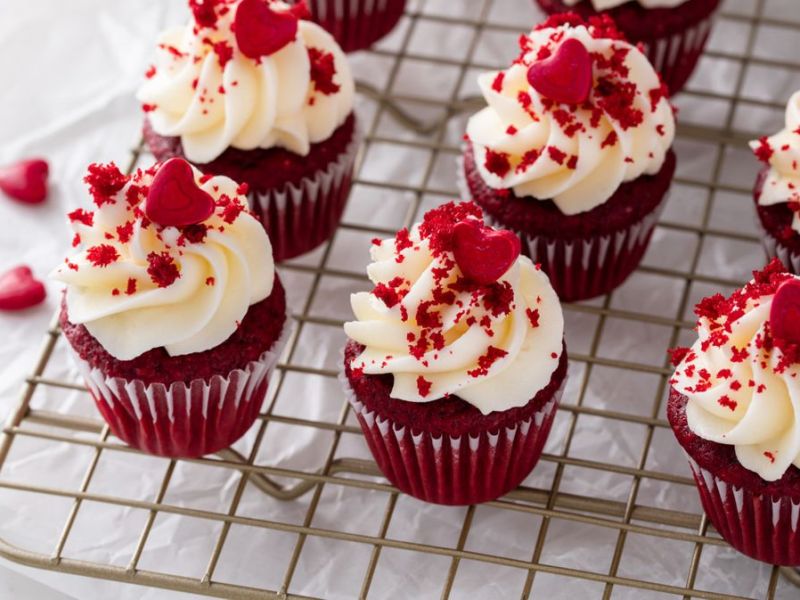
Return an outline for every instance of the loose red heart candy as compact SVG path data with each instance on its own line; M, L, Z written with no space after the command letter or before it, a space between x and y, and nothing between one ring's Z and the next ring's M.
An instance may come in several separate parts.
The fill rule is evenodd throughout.
M180 158L172 158L161 165L152 182L145 203L145 214L152 222L165 227L169 226L182 227L200 223L214 214L215 204L213 197L197 185L193 169L188 162Z
M24 160L8 166L0 168L0 189L12 198L24 203L35 204L43 202L47 198L48 188L47 182L49 170L48 164L45 160L36 158Z
M46 298L46 289L42 282L34 278L31 269L26 266L19 266L0 275L0 310L11 311L22 310L40 304Z
M278 51L293 41L296 37L298 29L298 17L289 11L275 11L263 0L242 0L237 8L234 23L234 29L238 47L243 54L249 58L256 59L270 55Z
M495 230L476 220L468 220L457 223L453 229L454 251L455 259L461 271L469 280L482 285L487 285L495 282L506 273L520 255L520 240L515 234L506 230Z
M569 38L561 44L554 54L547 58L533 63L528 70L527 78L531 86L544 96L559 103L574 104L580 104L588 99L593 84L592 67L592 59L585 46L578 40L574 38Z
M770 326L774 338L794 344L800 344L800 280L792 277L781 284L774 295L770 312Z

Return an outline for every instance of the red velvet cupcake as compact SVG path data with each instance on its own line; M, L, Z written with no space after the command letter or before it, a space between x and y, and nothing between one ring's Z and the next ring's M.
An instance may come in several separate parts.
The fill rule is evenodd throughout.
M153 454L174 457L197 457L228 447L242 436L255 421L265 397L268 384L288 335L285 292L274 270L269 239L260 223L249 213L239 185L228 178L201 174L182 159L174 159L127 177L112 164L90 166L86 179L96 207L93 211L78 209L69 214L77 252L55 270L52 277L66 284L60 322L78 366L99 409L115 435L132 446Z
M399 489L424 501L461 506L492 500L517 487L537 463L552 424L567 371L567 355L563 340L563 317L559 301L545 274L526 257L521 256L517 236L482 225L480 208L471 203L449 204L429 212L421 223L391 239L374 242L368 273L375 286L372 292L355 293L350 300L357 320L344 324L349 340L345 352L342 381L373 455L385 476Z
M800 273L800 166L800 137L797 132L800 128L800 92L796 92L789 101L786 110L785 129L770 137L764 137L750 143L754 153L765 165L757 178L754 190L754 199L759 221L764 233L764 246L769 258L778 257L788 270L794 273Z
M670 382L672 386L668 403L668 418L678 441L687 454L704 509L717 530L736 549L753 558L772 564L800 566L800 533L797 528L800 510L800 439L797 408L800 397L800 279L784 271L779 261L775 260L747 285L727 299L718 294L702 301L697 307L699 340L691 347L672 350L676 370Z
M463 194L481 205L490 224L515 231L521 238L524 252L542 266L562 300L575 301L608 293L624 281L639 263L647 247L675 170L675 157L671 149L675 127L673 111L659 77L642 53L625 41L608 18L598 18L585 25L576 15L553 17L520 40L521 54L507 70L482 74L478 81L488 106L469 118L462 171Z
M309 9L312 19L331 33L346 53L368 48L392 31L404 13L407 0L303 0Z
M721 0L536 0L541 8L548 14L558 14L573 11L586 19L603 14L610 16L630 41L643 46L643 50L662 77L672 95L681 91L694 71L706 45L711 29L714 14Z
M354 84L345 55L330 34L316 24L301 19L286 4L272 0L208 0L202 3L190 2L195 19L187 26L168 30L160 36L156 64L148 68L146 81L137 94L147 115L144 127L145 142L159 161L181 156L205 173L223 175L248 185L248 201L270 236L276 260L285 260L312 250L332 236L340 220L349 192L359 139L354 112Z

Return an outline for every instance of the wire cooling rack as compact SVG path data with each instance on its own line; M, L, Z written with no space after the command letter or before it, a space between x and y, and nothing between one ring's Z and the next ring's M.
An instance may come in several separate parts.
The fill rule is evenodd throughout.
M356 65L376 67L381 76L359 83L362 123L367 137L350 205L335 239L311 255L283 266L298 327L274 380L264 412L244 443L215 457L175 461L151 458L135 496L96 484L111 456L133 462L139 454L118 442L92 413L39 407L36 395L77 394L84 407L92 402L80 382L47 375L62 341L55 322L47 333L39 359L0 438L0 492L65 506L45 550L0 540L0 556L44 569L224 598L296 598L299 590L323 590L341 597L455 597L470 589L470 576L516 581L512 597L685 598L796 598L796 573L752 562L729 549L700 512L693 484L663 416L669 369L663 349L691 339L691 307L701 295L738 286L763 259L748 197L755 165L740 169L735 161L747 155L743 142L780 124L784 101L800 80L800 66L791 54L800 24L791 20L791 0L727 1L698 76L677 102L682 112L676 145L682 165L650 252L630 281L605 299L565 306L572 377L542 462L522 487L503 498L479 507L439 509L432 524L418 520L435 508L416 504L386 483L364 449L359 429L335 383L343 314L325 310L327 297L366 287L363 265L369 240L416 221L427 207L456 197L454 171L465 120L480 104L473 83L476 73L505 65L523 28L518 15L535 17L528 0L414 1L391 40L356 58ZM171 571L167 562L147 560L160 519L167 517L209 524L209 549L190 574ZM69 546L100 506L142 516L138 537L124 548L108 548L107 560L75 558ZM226 560L244 561L240 540L266 532L282 534L282 548L255 561L257 567L280 561L277 579L268 585L224 576ZM316 444L312 468L294 468L292 460L274 462L262 450L281 427L311 434ZM189 467L232 476L230 488L199 505L171 500L176 487L187 483L175 474ZM70 486L23 465L40 451L57 448L80 458L80 480ZM290 382L316 380L334 409L310 416L281 408L302 402ZM379 510L326 516L328 495L375 499ZM338 575L317 570L324 587L307 587L319 565L307 556L321 550L328 560L351 552L352 560ZM276 507L268 516L241 513L242 499L254 489ZM492 543L526 527L528 547L521 552L494 550ZM437 77L436 95L419 89L418 80ZM308 360L308 346L328 343L328 352ZM393 206L392 218L376 219L377 204ZM393 572L397 553L405 555L409 572ZM374 171L377 164L396 164L396 177ZM756 84L766 73L782 91ZM435 51L444 35L451 52ZM633 285L652 292L644 296L629 293ZM139 147L132 154L131 169L144 153ZM569 558L580 551L590 558L580 563ZM9 476L12 459L23 466ZM382 585L387 577L399 582L394 588ZM628 340L624 349L614 347L617 338ZM686 252L679 258L670 249L677 246ZM425 536L428 526L444 533Z

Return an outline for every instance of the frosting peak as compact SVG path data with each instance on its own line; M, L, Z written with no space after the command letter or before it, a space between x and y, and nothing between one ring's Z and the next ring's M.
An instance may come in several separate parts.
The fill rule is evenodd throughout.
M250 306L270 295L274 279L271 244L261 224L247 211L246 188L225 177L203 175L180 158L126 177L113 165L91 165L86 179L96 207L93 211L78 209L68 214L74 234L73 246L80 249L53 272L52 277L67 284L66 301L69 321L85 326L109 353L121 360L130 360L151 349L163 346L173 356L205 351L225 341L234 332ZM180 227L166 223L158 217L165 214L174 219L174 210L164 212L179 192L187 195L176 202L191 218ZM189 175L178 188L157 182L168 174L169 183L176 183L175 165ZM197 212L189 203L205 197L211 200L210 211Z
M486 184L497 189L513 189L518 197L531 196L541 200L552 199L564 214L571 215L588 211L608 200L622 183L659 171L674 138L675 122L667 92L654 68L637 48L626 42L608 17L594 18L587 25L574 15L555 15L520 40L521 54L507 70L482 74L477 80L488 105L468 121L467 136L474 149L477 167ZM563 74L565 69L575 75L565 82ZM565 64L550 64L559 59Z
M479 228L487 239L498 233L482 224L480 208L471 203L448 204L429 212L418 226L400 231L395 238L374 242L367 272L375 287L372 292L355 293L350 299L356 320L345 324L346 335L366 348L351 366L368 374L393 374L392 398L415 402L429 402L454 393L486 414L524 405L549 383L563 350L563 317L559 301L545 274L519 253L519 245L509 263L500 263L506 268L481 270L477 282L459 249L461 232ZM466 260L493 263L496 249L488 244L485 256L470 255ZM490 282L488 273L495 272Z
M699 340L690 348L682 348L672 351L676 370L670 382L677 391L688 397L686 412L689 429L701 438L721 444L734 445L736 456L741 465L767 481L779 480L791 465L800 466L800 344L792 338L795 327L787 327L781 315L796 314L800 309L800 294L795 294L800 279L784 272L781 264L775 259L767 268L755 274L751 282L727 299L718 294L703 300L697 307Z
M749 143L757 158L769 166L758 200L759 205L768 206L787 202L794 215L791 229L800 233L800 91L793 94L787 105L785 113L785 129L770 137L764 137Z
M326 140L353 110L354 84L345 55L330 34L316 24L298 19L292 7L274 0L209 0L192 2L193 23L164 32L159 39L156 62L146 73L147 78L137 95L155 131L161 136L180 136L186 159L196 163L209 163L230 147L246 150L281 147L301 155L307 155L311 144Z

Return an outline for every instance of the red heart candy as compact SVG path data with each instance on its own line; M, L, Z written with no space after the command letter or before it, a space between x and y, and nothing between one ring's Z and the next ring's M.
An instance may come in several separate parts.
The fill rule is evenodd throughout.
M782 283L774 295L770 312L770 325L773 337L794 344L800 344L800 280L791 278Z
M44 202L48 192L47 180L49 171L48 163L42 159L27 159L0 169L0 189L9 196L21 202L33 204Z
M46 298L46 290L42 282L35 279L29 267L25 266L19 266L0 275L0 310L12 311L20 310L40 304Z
M200 223L214 214L215 206L214 198L197 185L192 167L188 162L180 158L172 158L161 165L152 182L145 203L145 214L152 222L165 227L169 226L182 227Z
M495 230L476 220L468 220L457 223L453 230L455 259L463 274L470 280L482 285L487 285L495 282L506 273L520 255L520 240L515 234L506 230Z
M574 104L580 104L588 99L593 83L592 70L592 59L585 46L578 40L573 37L563 42L554 54L548 58L533 63L528 70L527 79L533 88L546 97L559 103Z
M299 20L310 20L312 16L306 0L301 0L290 7L288 11L292 14Z
M239 49L246 56L253 59L258 59L275 53L290 43L296 38L298 27L298 17L288 11L275 11L263 0L242 0L237 9L234 22L235 35Z

